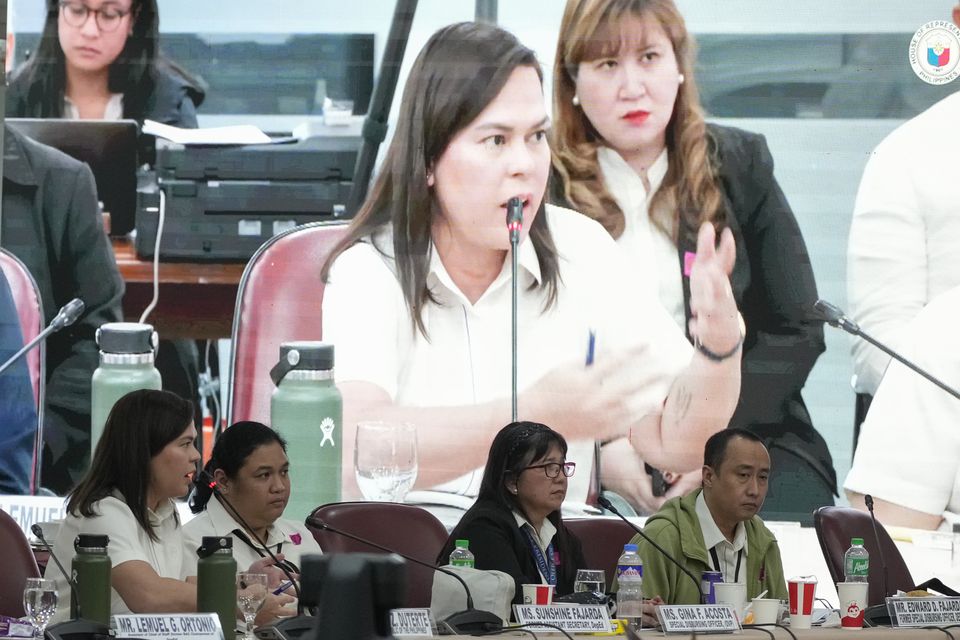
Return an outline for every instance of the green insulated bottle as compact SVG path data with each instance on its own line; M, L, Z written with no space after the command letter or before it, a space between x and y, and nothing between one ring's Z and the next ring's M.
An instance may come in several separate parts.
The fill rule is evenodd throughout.
M107 552L109 540L107 535L80 534L75 540L74 545L76 553L72 561L72 573L78 587L76 596L71 603L71 619L82 618L109 626L111 614L111 561Z
M233 539L229 537L204 536L198 552L197 575L197 611L203 613L217 613L224 633L224 640L234 640L235 636L237 615L237 564L232 555L232 545Z
M96 340L100 350L100 363L91 380L92 407L91 416L91 456L102 433L108 414L117 400L131 391L142 389L161 390L161 376L154 366L154 357L159 338L151 325L136 323L105 323L96 331Z
M334 382L334 348L332 344L317 342L288 342L280 345L280 361L270 372L276 386L271 401L271 425L287 440L292 493L284 514L288 518L302 522L313 509L322 504L339 501L341 496L342 438L342 398Z

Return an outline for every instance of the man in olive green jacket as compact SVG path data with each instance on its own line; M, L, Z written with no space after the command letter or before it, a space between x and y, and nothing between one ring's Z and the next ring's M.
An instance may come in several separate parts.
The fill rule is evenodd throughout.
M762 442L751 432L739 429L726 429L713 435L706 444L703 471L703 488L666 502L659 511L647 520L644 532L689 570L699 580L704 571L721 571L724 582L745 582L748 600L767 590L767 598L788 599L779 548L774 536L757 515L765 497L770 469L770 458ZM643 563L643 592L649 597L659 596L668 604L695 604L699 602L699 585L648 543L637 536L631 541L639 545Z

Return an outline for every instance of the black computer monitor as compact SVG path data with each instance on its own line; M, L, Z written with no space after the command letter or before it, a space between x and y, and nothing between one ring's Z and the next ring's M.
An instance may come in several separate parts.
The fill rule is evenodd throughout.
M29 138L57 149L89 165L94 175L100 200L111 217L111 235L119 236L129 233L134 227L137 200L138 124L132 120L107 121L97 120L37 119L7 118L6 123Z

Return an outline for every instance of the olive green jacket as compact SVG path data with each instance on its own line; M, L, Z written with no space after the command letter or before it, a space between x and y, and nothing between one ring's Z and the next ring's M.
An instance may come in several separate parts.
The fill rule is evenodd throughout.
M657 513L649 517L643 531L687 568L699 580L703 572L713 570L695 508L701 488L684 496L667 501ZM754 597L768 589L767 598L788 599L779 548L775 537L757 515L744 522L747 540L746 585L748 600ZM643 592L645 597L661 596L667 604L695 604L699 602L698 586L673 563L666 559L649 543L636 536L630 541L638 545L643 562Z

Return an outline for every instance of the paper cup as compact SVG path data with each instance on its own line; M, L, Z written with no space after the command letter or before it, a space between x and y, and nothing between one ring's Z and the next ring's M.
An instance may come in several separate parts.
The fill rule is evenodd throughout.
M717 583L714 585L715 591L716 604L726 604L731 606L737 614L738 618L742 617L743 611L746 605L746 599L747 593L745 583Z
M752 601L752 610L754 617L753 624L762 625L773 625L779 622L781 603L779 599L763 598L754 598Z
M548 605L552 604L553 595L554 589L554 585L532 584L522 584L523 594L523 603L531 605Z
M836 584L840 605L839 610L841 618L841 627L846 630L857 630L863 627L864 612L867 607L868 587L868 582L840 582Z
M815 595L817 580L814 576L791 578L788 582L790 625L793 628L807 629L811 627L811 617Z

